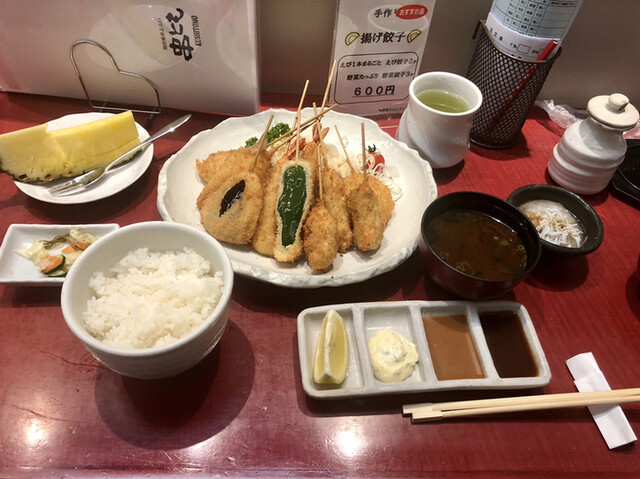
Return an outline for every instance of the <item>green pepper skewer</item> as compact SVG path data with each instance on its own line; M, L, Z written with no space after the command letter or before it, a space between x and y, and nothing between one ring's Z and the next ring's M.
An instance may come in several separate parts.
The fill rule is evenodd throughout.
M282 193L278 201L277 209L282 221L282 243L285 247L294 243L296 238L296 234L300 226L304 206L307 196L306 182L307 180L304 168L301 166L295 166L287 169L283 175L283 188Z

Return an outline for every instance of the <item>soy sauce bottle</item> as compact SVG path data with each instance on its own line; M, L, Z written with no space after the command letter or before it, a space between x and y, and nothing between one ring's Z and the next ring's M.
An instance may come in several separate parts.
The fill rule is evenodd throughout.
M639 119L638 111L624 94L616 93L609 95L596 96L588 102L587 110L590 116L569 126L560 141L554 148L552 157L548 164L548 171L553 180L561 186L577 194L595 194L605 189L625 156L627 145L623 137L623 132L634 127Z

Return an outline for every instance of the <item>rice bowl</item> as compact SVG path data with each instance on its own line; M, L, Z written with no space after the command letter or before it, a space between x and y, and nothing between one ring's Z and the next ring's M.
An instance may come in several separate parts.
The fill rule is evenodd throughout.
M172 343L194 331L211 314L221 295L223 286L222 273L211 271L210 263L189 248L176 252L163 252L151 251L147 248L140 248L129 253L112 267L106 274L101 271L95 272L90 279L89 286L96 292L89 300L82 316L84 325L90 334L105 343L122 349L140 349L164 346Z
M126 226L104 237L81 256L63 283L61 305L64 318L71 331L102 364L120 374L138 378L156 378L172 376L192 367L202 359L216 346L223 334L228 320L233 279L233 272L229 258L223 248L213 237L190 226L166 222L145 222ZM159 275L161 279L129 279L118 286L106 285L111 279L128 271L137 276L148 270L151 263L162 264ZM99 312L92 310L88 317L93 324L85 326L85 313L96 292L93 287L106 291L116 300ZM105 311L115 307L130 316L121 329L116 328L106 342L96 331L106 331L116 323L105 316ZM210 266L209 278L195 289L193 277L187 280L184 266L201 276L206 269L206 262ZM201 298L213 292L215 304ZM115 265L133 252L125 265ZM136 282L136 292L126 291ZM169 288L159 288L159 282L164 282ZM142 338L133 338L142 331ZM192 252L201 258L190 257ZM179 335L176 328L184 330Z

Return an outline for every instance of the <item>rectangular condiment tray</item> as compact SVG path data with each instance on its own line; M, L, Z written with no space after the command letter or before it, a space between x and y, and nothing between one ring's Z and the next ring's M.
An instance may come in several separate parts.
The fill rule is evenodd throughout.
M303 387L308 395L315 398L337 398L462 389L512 389L536 387L547 385L551 378L550 370L526 307L516 302L502 301L473 302L469 301L407 301L403 302L365 303L330 305L306 309L299 314L297 320L299 355ZM422 317L462 316L466 319L469 335L473 342L484 377L475 379L438 379ZM313 360L317 339L325 313L332 309L338 312L344 320L349 340L349 365L346 380L340 385L324 385L315 383L313 379ZM519 325L519 335L524 339L522 346L529 349L529 356L536 371L531 375L511 377L500 377L497 367L500 353L490 350L481 319L490 313L509 313ZM374 377L368 350L368 341L376 332L383 329L390 329L402 335L417 347L419 360L410 376L402 382L384 383ZM463 344L458 350L448 352L454 356L461 354ZM488 317L483 320L488 327ZM517 356L523 351L515 351Z

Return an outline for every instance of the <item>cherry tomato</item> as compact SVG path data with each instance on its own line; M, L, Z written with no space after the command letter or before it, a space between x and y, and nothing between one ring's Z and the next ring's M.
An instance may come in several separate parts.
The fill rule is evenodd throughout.
M385 162L384 156L377 149L375 145L367 146L367 150L368 154L370 154L374 161L373 160L372 171L378 171L384 168Z

